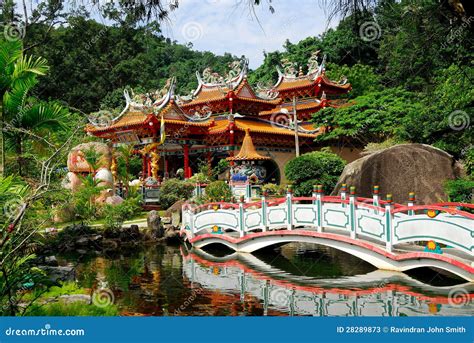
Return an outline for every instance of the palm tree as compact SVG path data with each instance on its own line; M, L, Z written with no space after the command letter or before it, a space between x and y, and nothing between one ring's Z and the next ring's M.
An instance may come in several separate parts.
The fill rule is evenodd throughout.
M65 108L56 103L43 102L28 94L37 83L36 75L43 75L48 69L45 59L23 56L21 41L0 42L0 88L2 92L0 118L0 124L2 129L0 133L0 175L4 175L5 159L5 141L15 153L17 161L19 174L22 175L24 141L27 136L35 138L38 142L50 144L46 138L45 133L48 130L52 131L63 128L63 122L68 112Z

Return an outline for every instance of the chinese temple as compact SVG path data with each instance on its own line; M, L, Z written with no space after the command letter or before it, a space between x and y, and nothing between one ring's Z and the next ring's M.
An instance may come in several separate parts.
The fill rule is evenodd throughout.
M163 89L153 93L137 94L124 90L126 104L121 113L114 117L103 111L93 116L86 130L89 134L116 144L126 143L135 145L137 154L141 155L143 163L141 178L145 179L151 176L172 177L182 171L184 178L189 178L198 171L198 162L214 166L222 159L228 158L232 166L240 161L238 153L243 144L251 151L250 160L256 160L266 171L263 182L279 183L284 181L283 169L286 162L295 156L295 141L302 153L317 149L315 137L324 131L325 127L315 128L309 120L312 114L327 106L336 106L331 99L351 91L351 85L345 81L335 82L328 79L325 73L325 56L318 62L318 52L314 52L308 62L306 75L293 63L286 60L282 61L282 70L278 67L278 81L273 85L252 87L247 80L248 60L236 61L229 65L230 69L226 76L222 76L207 67L202 73L196 72L198 87L186 97L175 94L176 79L170 78ZM163 144L159 143L162 127L166 136ZM345 159L352 160L357 157L344 156L344 152L336 151Z

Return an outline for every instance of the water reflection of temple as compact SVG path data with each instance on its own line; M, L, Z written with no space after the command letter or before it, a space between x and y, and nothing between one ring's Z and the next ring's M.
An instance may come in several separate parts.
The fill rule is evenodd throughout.
M222 262L212 261L194 253L184 255L183 275L195 287L201 287L206 290L216 290L228 294L235 294L244 305L247 299L258 300L263 308L263 315L276 315L281 314L292 315L331 316L405 316L430 315L471 315L474 308L473 303L468 303L461 307L450 303L448 296L451 287L436 287L423 284L403 274L378 270L364 275L334 279L310 280L303 278L292 280L288 278L275 278L271 275L285 275L285 271L279 271L254 257L247 254L236 259L228 259Z

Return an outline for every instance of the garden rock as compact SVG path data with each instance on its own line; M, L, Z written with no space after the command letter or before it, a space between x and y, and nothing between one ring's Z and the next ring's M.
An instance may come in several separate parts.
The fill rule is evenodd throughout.
M462 169L452 156L444 151L428 145L420 144L401 144L371 154L354 161L346 166L334 190L332 195L340 194L341 185L345 183L349 186L355 186L357 195L363 197L371 197L373 185L379 185L381 194L392 193L394 202L406 203L410 192L416 192L417 203L426 204L447 201L447 196L443 188L444 181L462 176Z
M164 230L163 225L161 221L161 218L158 212L154 210L153 210L151 211L150 211L147 217L147 225L149 230L151 231L153 238L162 238L164 234Z

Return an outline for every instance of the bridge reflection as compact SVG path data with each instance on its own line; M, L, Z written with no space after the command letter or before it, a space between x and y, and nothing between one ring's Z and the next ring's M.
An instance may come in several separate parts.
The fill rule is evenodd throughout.
M370 316L471 315L474 311L474 284L468 283L461 285L445 287L436 287L421 283L403 273L379 270L366 274L332 279L319 279L292 275L269 264L250 254L233 254L223 258L215 257L201 250L194 249L190 252L182 250L183 260L183 277L189 280L195 289L201 288L240 296L240 300L243 304L248 298L258 299L263 305L264 315L281 313L291 315L330 316ZM462 293L462 300L452 298L453 294L458 295Z

